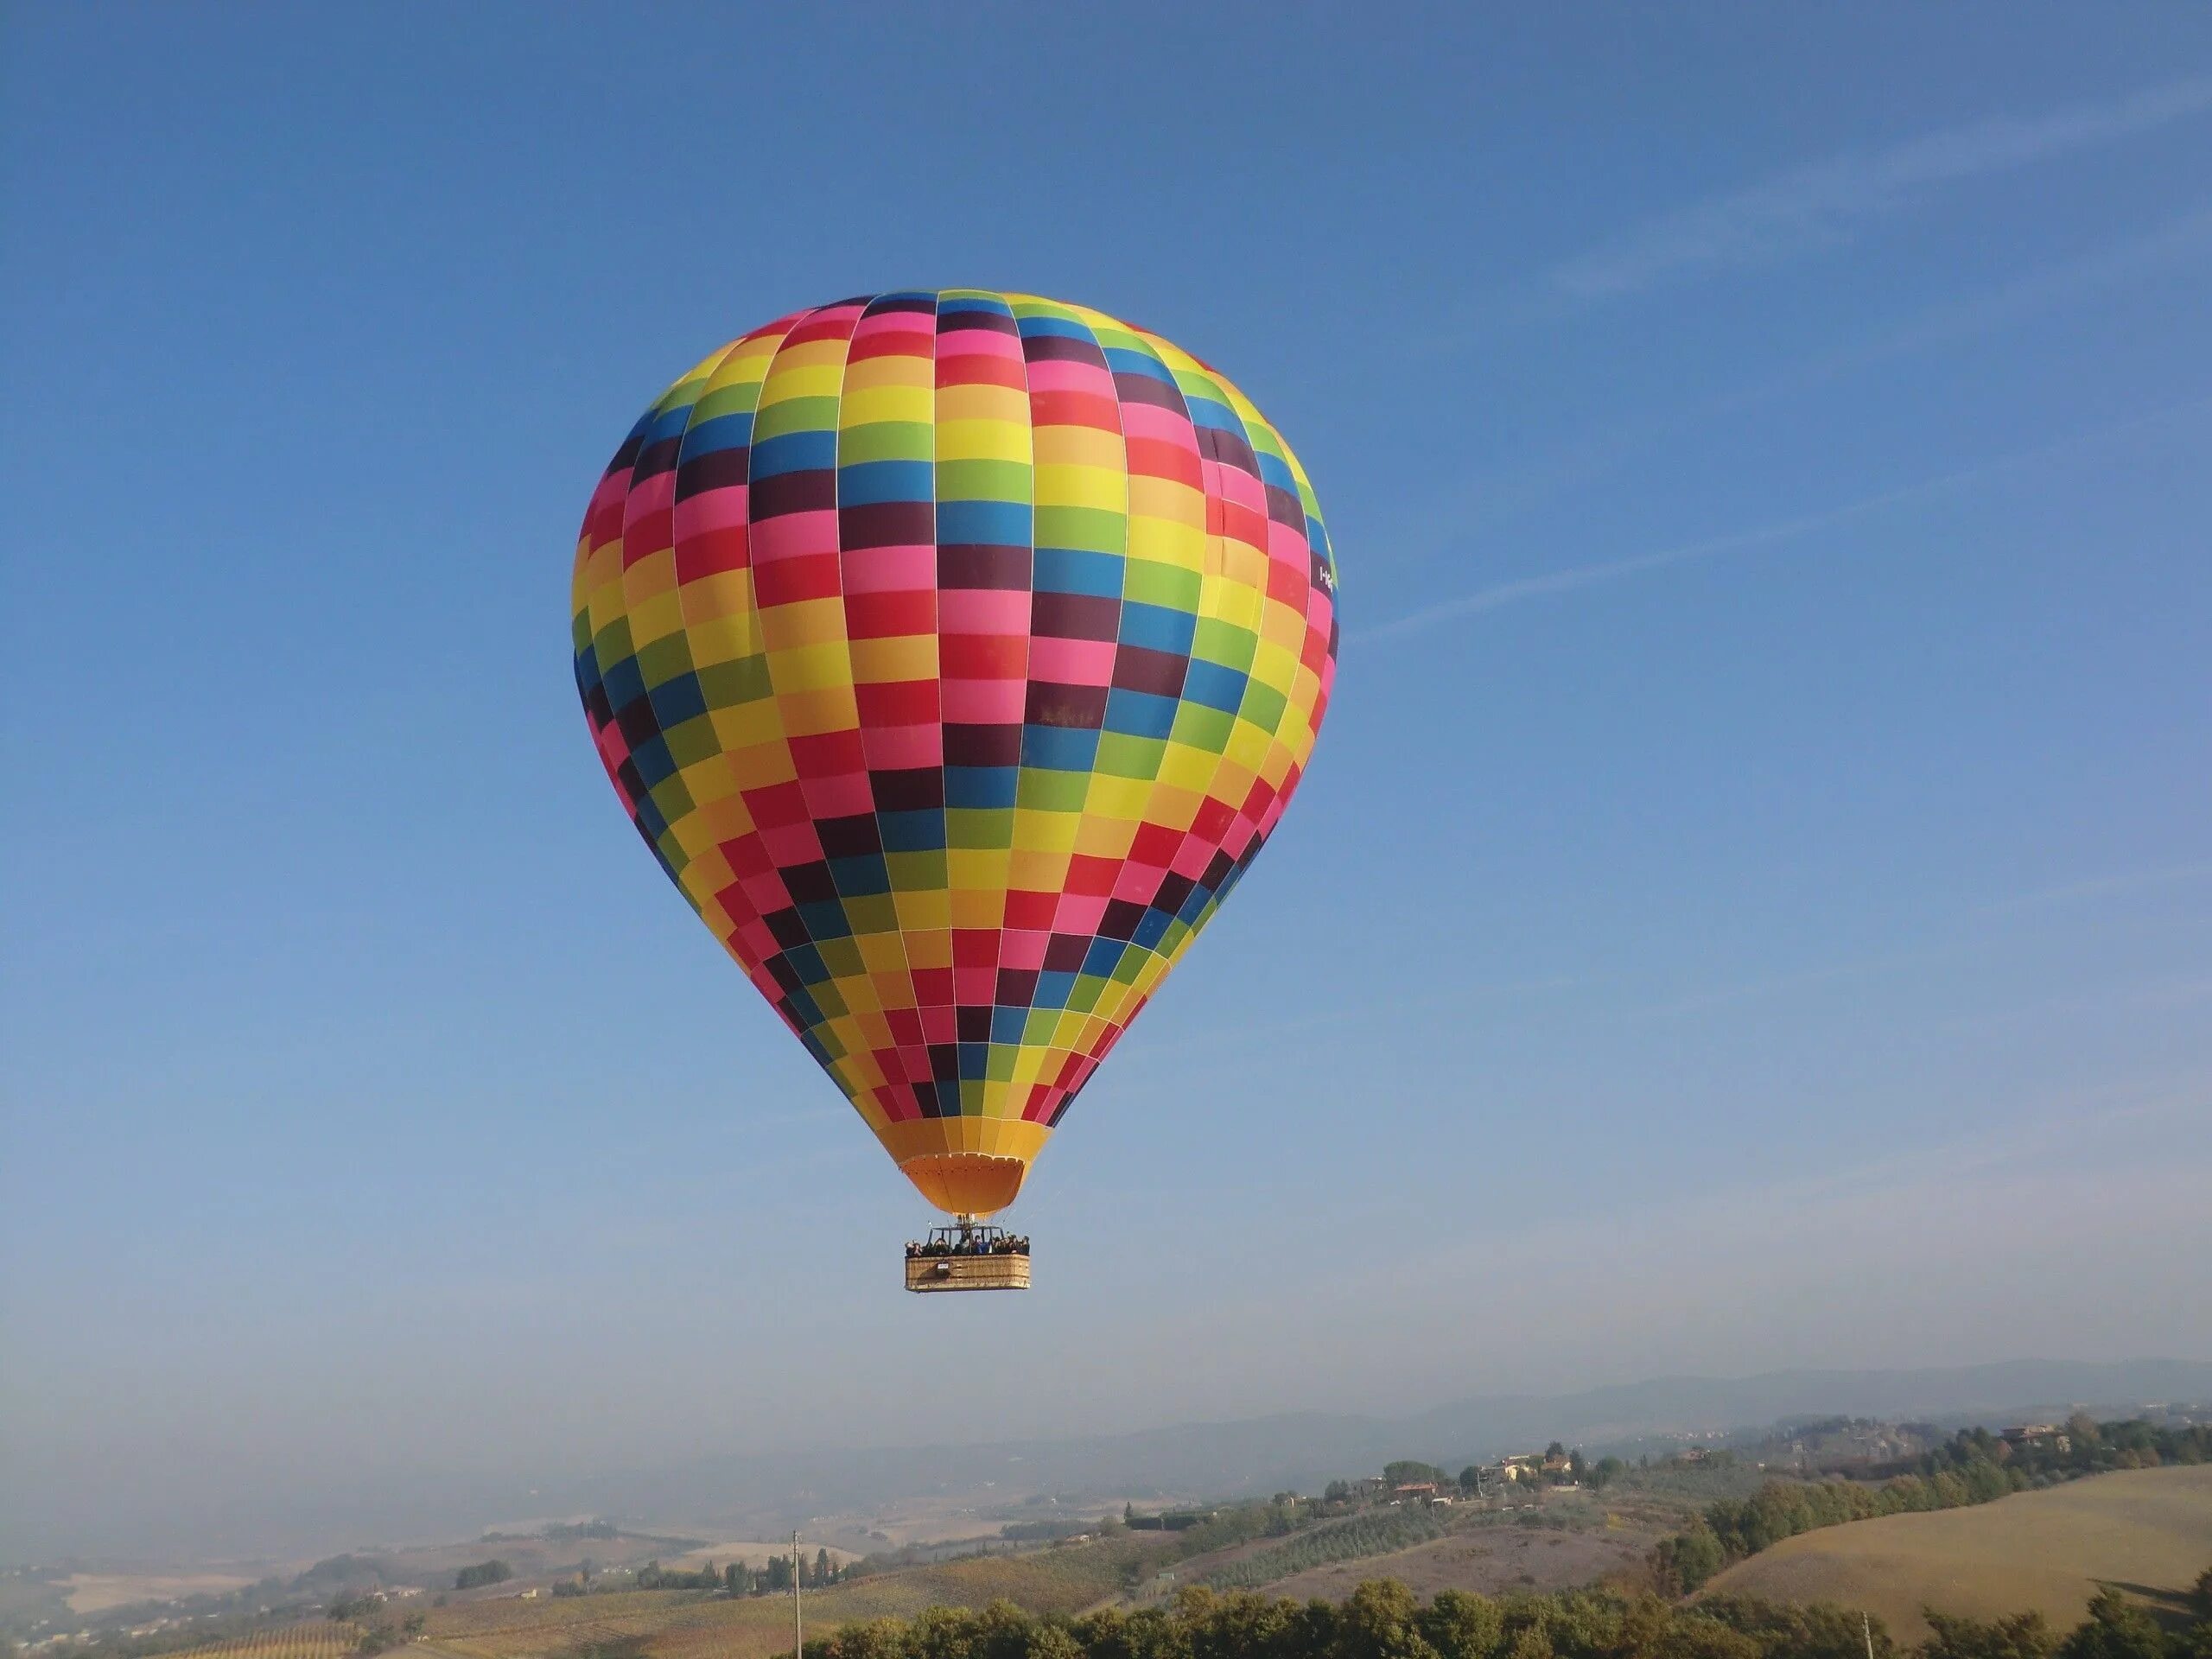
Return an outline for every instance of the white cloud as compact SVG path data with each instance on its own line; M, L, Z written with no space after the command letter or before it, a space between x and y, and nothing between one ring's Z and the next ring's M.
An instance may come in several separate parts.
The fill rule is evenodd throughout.
M1993 475L2207 408L2212 401L2201 399L2061 439L1815 512L1670 548L1513 580L1433 604L1352 635L1355 645L1417 632L1441 623L1494 610L1510 604L1599 585L1653 570L1789 543L1884 508L1941 493Z
M1999 118L1932 133L1872 153L1842 156L1675 211L1555 268L1550 278L1556 289L1592 301L1633 292L1700 270L1770 261L1846 239L1862 224L1908 209L1947 186L2051 160L2082 149L2148 132L2212 109L2212 79L2197 79L2147 90L2116 102L2076 107L2032 119Z
M2198 861L2179 864L2113 873L2022 893L1995 902L1984 908L1993 911L2015 910L2133 896L2144 891L2212 877L2212 861Z

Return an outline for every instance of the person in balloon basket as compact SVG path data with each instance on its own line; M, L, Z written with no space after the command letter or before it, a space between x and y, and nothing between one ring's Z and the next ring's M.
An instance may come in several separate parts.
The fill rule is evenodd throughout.
M1030 1242L1026 1236L1002 1234L994 1240L970 1243L931 1240L926 1243L908 1242L906 1246L906 1254L908 1260L967 1255L1029 1255Z

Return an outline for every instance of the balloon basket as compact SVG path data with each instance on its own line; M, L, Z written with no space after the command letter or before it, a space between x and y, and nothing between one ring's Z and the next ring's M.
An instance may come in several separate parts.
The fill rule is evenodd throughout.
M1027 1289L1030 1284L1029 1241L995 1227L980 1225L964 1217L956 1225L932 1229L927 1240L906 1246L905 1281L906 1290L916 1293Z

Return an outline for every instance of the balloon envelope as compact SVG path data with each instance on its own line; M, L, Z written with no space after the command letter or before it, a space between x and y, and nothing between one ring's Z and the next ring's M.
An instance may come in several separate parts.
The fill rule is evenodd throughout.
M602 477L583 524L572 585L575 675L602 762L639 831L678 888L927 1198L956 1215L1002 1209L1078 1090L1256 854L1299 785L1331 693L1337 639L1334 561L1309 481L1288 446L1230 382L1166 340L1092 310L1026 296L962 289L881 294L793 314L713 352L645 411Z

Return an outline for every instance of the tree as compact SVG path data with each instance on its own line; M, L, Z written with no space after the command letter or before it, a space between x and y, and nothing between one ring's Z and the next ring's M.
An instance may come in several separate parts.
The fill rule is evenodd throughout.
M907 1625L898 1618L884 1618L864 1623L848 1624L836 1630L827 1644L830 1659L906 1659L908 1649Z
M826 1586L834 1581L832 1565L825 1548L818 1549L814 1566L814 1584L818 1586Z
M1587 1465L1582 1452L1578 1448L1569 1453L1569 1472L1572 1479L1579 1483L1585 1478Z
M2163 1630L2145 1611L2127 1600L2119 1591L2108 1588L2099 1592L2088 1605L2088 1619L2070 1634L2058 1649L2059 1659L2166 1659L2168 1645Z
M1544 1455L1548 1459L1567 1456L1567 1449L1561 1441L1555 1440L1547 1446Z
M909 1623L907 1650L912 1659L982 1659L977 1614L970 1610L938 1605L926 1608Z
M1798 1605L1770 1603L1750 1598L1716 1596L1700 1601L1698 1612L1752 1640L1761 1654L1798 1659L1862 1659L1870 1644L1878 1659L1895 1654L1887 1630L1878 1619L1862 1624L1860 1612L1825 1603Z
M1667 1659L1761 1659L1764 1650L1757 1640L1713 1618L1692 1616L1677 1618L1671 1626L1662 1651Z
M1343 1605L1338 1614L1338 1652L1344 1659L1435 1659L1435 1651L1423 1636L1416 1621L1418 1605L1410 1590L1396 1580L1384 1580L1363 1582Z
M1681 1595L1696 1590L1726 1564L1726 1554L1719 1538L1702 1521L1684 1532L1662 1541L1654 1552L1654 1569L1662 1588Z
M2031 1611L1987 1622L1943 1614L1932 1608L1925 1608L1923 1615L1934 1634L1920 1647L1920 1659L2050 1659L2058 1638L2040 1613Z
M465 1590L505 1581L513 1576L512 1567L501 1560L495 1559L466 1567L456 1572L454 1585L455 1590Z
M1599 1459L1592 1472L1592 1483L1599 1491L1608 1487L1622 1478L1627 1472L1627 1465L1623 1459L1616 1456L1608 1456Z
M1503 1631L1503 1618L1497 1602L1482 1595L1453 1590L1439 1591L1428 1608L1420 1616L1419 1625L1423 1637L1443 1659L1490 1659Z
M1481 1471L1479 1466L1471 1464L1461 1470L1457 1482L1463 1491L1479 1493L1481 1484Z

